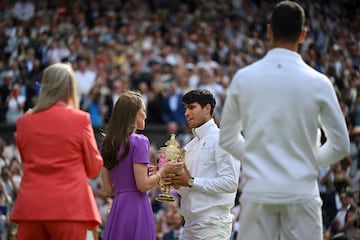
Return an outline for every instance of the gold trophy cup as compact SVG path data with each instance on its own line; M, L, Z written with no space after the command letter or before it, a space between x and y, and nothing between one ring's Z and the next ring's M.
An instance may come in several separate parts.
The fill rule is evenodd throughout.
M185 149L181 148L180 149L180 144L176 141L175 137L176 135L175 134L171 134L169 140L165 142L166 147L164 147L160 148L159 154L158 167L160 167L167 162L174 161L179 162L184 161L185 153ZM162 178L159 183L163 192L163 193L159 194L155 199L158 201L163 202L171 202L176 200L176 198L170 194L170 192L172 188L172 186L166 185Z

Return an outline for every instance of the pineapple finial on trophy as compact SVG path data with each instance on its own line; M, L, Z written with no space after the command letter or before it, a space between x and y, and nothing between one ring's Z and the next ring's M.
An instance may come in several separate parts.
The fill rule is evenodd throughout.
M165 145L167 146L171 146L172 148L172 146L179 147L179 144L176 140L176 136L175 134L171 134L170 137L170 139L166 141Z
M185 152L185 150L184 149L180 147L180 145L176 140L176 136L175 134L171 134L170 139L165 143L166 147L165 146L166 152L166 157L168 161L175 161L179 162L184 160Z

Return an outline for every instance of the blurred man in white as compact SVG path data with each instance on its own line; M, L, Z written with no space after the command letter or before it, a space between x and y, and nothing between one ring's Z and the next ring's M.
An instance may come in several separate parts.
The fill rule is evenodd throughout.
M233 78L225 103L221 122L220 145L240 161L247 180L241 196L240 230L237 239L288 240L322 240L322 225L321 202L317 180L318 170L337 161L349 154L349 134L334 89L329 79L306 64L297 52L299 43L303 41L306 35L304 9L298 4L291 1L284 1L277 4L273 11L268 29L268 36L272 42L272 49L259 61L238 71ZM327 139L320 148L317 144L317 131L321 126Z
M78 63L78 68L79 69L75 70L75 75L78 82L78 90L81 97L86 95L89 94L91 88L95 85L96 81L96 73L89 69L88 66L88 62L86 58L80 57L79 56Z

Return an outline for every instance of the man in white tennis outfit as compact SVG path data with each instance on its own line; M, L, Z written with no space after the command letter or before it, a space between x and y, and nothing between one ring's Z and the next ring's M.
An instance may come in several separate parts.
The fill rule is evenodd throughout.
M184 240L229 240L231 235L232 227L232 218L230 210L234 205L239 180L240 166L240 162L236 160L219 146L219 129L214 120L213 116L216 103L215 98L211 92L205 89L198 89L187 92L182 98L184 105L186 118L188 125L193 131L194 137L189 143L184 146L186 150L184 171L177 174L171 177L172 184L177 190L181 197L180 209L185 221L184 228Z
M220 126L220 145L242 163L243 172L247 180L242 192L238 239L245 240L261 239L266 240L322 240L322 225L321 202L317 180L317 175L320 168L332 164L349 154L349 137L347 127L332 84L329 79L306 64L297 52L298 44L304 40L306 35L304 10L299 4L289 1L282 1L275 6L268 29L268 36L272 42L272 48L261 60L241 69L235 74L227 95ZM317 134L319 127L323 129L327 139L325 143L319 147Z

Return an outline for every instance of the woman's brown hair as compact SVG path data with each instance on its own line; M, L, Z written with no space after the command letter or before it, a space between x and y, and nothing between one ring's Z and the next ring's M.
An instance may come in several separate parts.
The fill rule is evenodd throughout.
M109 170L113 168L123 159L128 155L130 146L129 138L131 134L135 132L136 128L135 122L137 113L143 106L143 100L141 95L137 92L132 91L128 91L121 94L115 105L108 125L106 130L102 146L102 155L104 162L104 166ZM120 150L121 145L123 147L121 151Z

